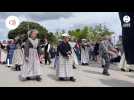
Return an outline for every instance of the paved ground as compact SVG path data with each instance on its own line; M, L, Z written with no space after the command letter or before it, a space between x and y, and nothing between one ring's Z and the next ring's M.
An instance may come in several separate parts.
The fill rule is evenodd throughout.
M121 72L118 67L114 66L112 66L110 70L111 76L104 76L101 74L102 70L102 68L97 64L96 64L93 63L88 66L77 66L77 69L74 69L74 75L77 80L76 82L60 82L56 80L55 71L52 66L53 65L42 65L43 69L43 78L42 82L31 81L23 82L19 81L18 78L19 72L16 72L10 70L12 69L5 67L5 65L0 65L0 87L133 87L134 85L134 72Z

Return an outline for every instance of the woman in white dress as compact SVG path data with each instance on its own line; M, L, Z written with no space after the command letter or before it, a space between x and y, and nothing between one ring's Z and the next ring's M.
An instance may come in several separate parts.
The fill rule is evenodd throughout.
M20 39L17 39L16 42L16 48L14 52L13 59L13 65L12 69L15 71L20 71L21 69L22 64L23 66L23 60L24 62L23 58L23 54L24 55L21 48L21 44L22 44Z
M0 42L0 65L2 63L1 60L1 54L2 48L2 44Z
M59 62L58 60L59 64L56 68L57 76L60 81L65 81L70 80L71 81L75 81L75 78L73 76L73 69L72 64L73 66L73 60L71 47L69 43L67 42L69 41L68 37L69 35L68 34L64 34L62 35L64 39L62 43L58 46L57 53L59 57Z
M4 47L1 43L0 46L0 62L1 64L5 64L6 62L7 54L5 46Z
M81 64L84 65L88 65L89 63L89 48L88 47L85 39L82 40L81 53Z
M25 43L24 50L24 65L22 66L20 78L22 81L29 80L33 80L40 81L42 80L41 76L42 74L42 70L40 65L39 54L40 48L39 43L39 39L37 39L37 37L38 31L36 30L30 30L29 33L29 37Z
M120 62L118 66L121 70L121 71L125 72L129 72L134 71L134 65L131 65L127 64L127 62L125 58L125 55L124 52L121 58Z

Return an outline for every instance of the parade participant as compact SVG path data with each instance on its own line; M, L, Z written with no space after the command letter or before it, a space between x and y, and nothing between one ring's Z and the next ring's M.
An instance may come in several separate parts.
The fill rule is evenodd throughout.
M24 63L22 67L20 76L20 80L24 81L29 80L34 80L41 81L42 77L41 79L42 72L39 59L39 56L38 56L40 52L39 43L39 39L37 39L37 37L38 31L34 29L32 30L31 30L28 32L29 36L25 43L24 48Z
M118 66L121 70L121 71L125 72L129 72L134 71L134 69L133 65L129 64L127 64L127 62L125 58L125 54L123 54L121 58L120 62Z
M54 63L54 67L55 69L59 67L59 58L58 47L62 42L62 40L60 38L58 41L58 45L57 46L55 59Z
M121 58L120 62L118 66L121 70L121 71L125 72L129 72L130 70L127 63L125 58L125 54L123 54Z
M2 49L2 44L0 42L0 65L2 63L1 59L2 53L1 55Z
M7 53L8 51L6 62L8 67L11 67L12 65L12 60L15 48L16 48L14 41L15 40L10 40L8 45L7 46Z
M43 43L41 43L41 47L44 48L44 53L45 63L46 65L48 61L50 65L51 64L50 53L49 54L50 49L50 45L47 38L45 37L43 41Z
M116 45L119 49L121 52L121 56L122 54L120 62L118 66L119 67L121 71L126 72L130 72L134 70L134 66L130 64L127 64L127 62L125 56L124 49L123 49L122 36L119 36L119 39Z
M109 76L110 75L108 71L110 66L110 55L114 55L116 51L111 44L110 42L109 44L109 39L110 37L109 36L105 36L103 40L101 42L99 46L99 52L101 59L103 69L103 73L102 74Z
M6 64L7 53L6 48L4 45L0 44L0 50L1 48L0 52L1 50L0 54L1 56L0 60L1 64Z
M23 53L21 47L22 42L21 41L19 38L19 37L14 38L16 39L16 43L14 44L16 44L16 48L14 52L13 59L13 65L12 69L15 71L20 71L21 69L22 64L23 66Z
M1 60L2 64L6 64L7 54L7 44L6 40L3 40L1 52Z
M121 54L122 56L124 52L123 47L122 40L122 36L119 36L119 39L116 44L116 47L120 50Z
M81 53L81 64L84 65L88 65L89 63L89 55L88 57L89 53L89 49L86 42L86 39L82 39Z
M70 44L68 43L69 39L69 35L66 33L64 34L62 34L64 40L63 41L58 47L57 51L59 56L59 66L56 68L57 76L58 77L60 81L67 81L65 80L75 81L75 78L73 76L73 67L72 66L73 62L72 57L73 59L72 54L72 52Z
M99 63L99 41L97 41L95 45L94 50L95 61L98 63Z
M121 21L122 31L122 39L124 52L127 63L127 64L132 65L133 69L134 68L134 64L133 66L134 62L134 33L133 35L134 31L134 19L133 15L134 17L134 12L119 12L119 16Z
M121 58L120 62L118 66L121 70L121 71L125 72L129 72L134 71L134 69L133 65L129 64L127 64L127 62L125 58L125 54L123 53L121 57Z
M118 48L114 48L117 50L117 53L114 58L113 56L110 60L111 63L116 63L120 62L121 58L121 53L119 49Z
M73 47L72 51L72 55L73 59L72 58L73 62L73 66L72 64L74 70L75 68L76 70L76 66L79 65L78 61L74 48L76 43L72 41L69 41L69 43L71 47L72 49Z
M56 53L56 49L54 45L51 45L50 50L50 56L51 54L50 58L52 59L55 58Z
M93 43L90 43L89 48L89 60L92 60L90 61L94 60L95 56L94 58L94 47Z
M77 41L74 47L74 51L77 57L78 62L80 65L81 60L81 56L80 45L79 41Z

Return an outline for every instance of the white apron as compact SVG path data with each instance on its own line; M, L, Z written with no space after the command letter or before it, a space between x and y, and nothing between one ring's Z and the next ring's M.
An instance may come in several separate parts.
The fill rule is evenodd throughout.
M22 67L21 73L21 77L25 78L28 77L33 77L39 75L39 76L42 75L42 69L41 68L39 59L38 54L36 49L34 49L30 48L29 51L29 59L28 57L29 61L27 63L24 59L24 65Z
M21 49L17 49L14 51L13 59L13 63L14 67L17 63L17 65L23 65L23 60L24 62L23 58L24 60L24 55Z
M75 65L79 65L77 57L75 52L74 51L73 49L72 51L73 61Z
M72 68L73 62L73 58L71 55L69 59L64 58L59 52L59 62L58 60L59 66L56 67L56 73L58 77L64 77L62 78L69 77L73 77L73 66Z
M6 51L1 49L1 62L5 62L7 57L7 52Z
M89 56L88 47L85 47L85 49L81 48L81 63L89 63Z

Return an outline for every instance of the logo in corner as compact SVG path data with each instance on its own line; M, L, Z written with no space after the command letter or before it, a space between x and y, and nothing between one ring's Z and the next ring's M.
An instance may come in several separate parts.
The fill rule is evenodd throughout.
M130 21L130 17L127 15L123 17L123 21L126 23L129 23Z
M20 21L19 21L18 17L14 16L8 16L5 22L7 28L10 29L16 29L19 25Z

